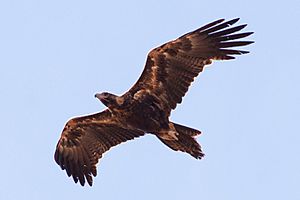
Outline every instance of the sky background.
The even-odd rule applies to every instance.
[[[64,1],[12,0],[0,2],[0,45],[1,143],[0,147],[1,165],[0,199],[6,200],[25,199],[104,199],[108,200],[129,199],[173,199],[238,200],[269,199],[276,200],[283,199],[300,200],[300,77],[299,55],[300,49],[300,0],[276,1],[234,1],[159,1]],[[243,49],[252,51],[232,61],[216,62],[210,66],[196,79],[182,103],[172,114],[171,120],[200,130],[204,133],[198,138],[206,155],[203,160],[196,160],[187,154],[172,151],[161,143],[156,137],[149,135],[123,144],[105,153],[98,166],[98,175],[94,180],[94,187],[82,187],[66,175],[54,161],[53,156],[56,144],[66,121],[71,117],[102,111],[105,107],[93,97],[96,92],[107,91],[117,94],[123,94],[137,80],[143,68],[148,50],[219,18],[231,19],[241,17],[239,24],[249,24],[245,30],[256,32],[248,39],[256,41]]]

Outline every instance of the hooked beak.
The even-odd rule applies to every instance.
[[[97,97],[99,100],[103,100],[104,99],[104,95],[101,93],[97,93],[94,95],[96,99]]]
[[[95,98],[98,98],[103,104],[107,105],[109,103],[107,99],[106,100],[107,97],[102,93],[96,93],[95,96]]]

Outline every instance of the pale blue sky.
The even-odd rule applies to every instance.
[[[130,200],[139,199],[196,199],[215,200],[300,199],[300,127],[300,68],[299,64],[300,40],[300,2],[296,0],[284,1],[188,1],[63,1],[12,0],[0,2],[0,50],[1,136],[0,154],[2,159],[0,167],[1,174],[0,199],[6,200],[25,199],[80,199],[87,198],[112,200],[123,199]],[[108,91],[118,94],[125,92],[138,78],[143,68],[147,52],[152,48],[219,18],[231,19],[241,17],[239,24],[248,23],[247,31],[255,31],[254,35],[249,38],[256,43],[245,48],[252,52],[232,61],[216,62],[197,78],[183,102],[172,114],[172,120],[201,130],[203,134],[198,139],[206,155],[204,159],[199,161],[186,154],[172,151],[154,137],[150,135],[122,144],[106,153],[98,166],[98,175],[94,180],[94,187],[82,187],[73,183],[54,161],[53,156],[54,150],[64,124],[71,117],[100,111],[105,107],[92,96],[97,92]]]

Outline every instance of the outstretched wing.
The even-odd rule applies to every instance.
[[[122,142],[144,135],[144,133],[140,131],[126,129],[119,126],[112,118],[110,112],[107,110],[100,113],[72,119],[68,121],[57,144],[55,154],[54,156],[55,160],[60,167],[67,172],[68,176],[72,176],[76,183],[79,181],[82,186],[87,182],[91,186],[93,181],[91,177],[97,175],[96,165],[104,152],[108,150],[112,147]]]
[[[129,91],[134,98],[141,101],[145,96],[150,95],[157,97],[166,112],[170,115],[170,111],[176,107],[177,103],[181,103],[183,97],[196,76],[202,71],[205,65],[211,64],[212,60],[223,60],[234,59],[233,55],[238,55],[248,53],[248,51],[236,50],[230,48],[232,47],[243,46],[252,43],[252,41],[232,41],[234,40],[246,37],[252,34],[254,32],[236,33],[245,27],[247,25],[241,25],[231,28],[226,28],[234,24],[240,19],[235,19],[225,22],[224,19],[220,19],[204,26],[192,32],[186,34],[178,38],[152,50],[148,55],[144,70],[141,76],[134,86]]]

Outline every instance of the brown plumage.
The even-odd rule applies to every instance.
[[[86,180],[92,186],[92,176],[97,176],[96,165],[104,152],[108,150],[112,147],[128,140],[130,140],[148,133],[155,135],[165,144],[172,149],[188,153],[197,159],[201,159],[204,155],[199,144],[194,138],[202,132],[182,125],[180,125],[169,121],[171,110],[175,109],[177,104],[182,102],[183,97],[196,76],[202,71],[205,65],[211,64],[213,60],[225,60],[234,59],[234,55],[246,54],[248,51],[230,49],[233,47],[244,46],[252,43],[252,41],[235,41],[238,39],[246,37],[252,34],[252,32],[240,33],[236,33],[247,25],[242,25],[231,28],[227,28],[235,23],[240,19],[235,19],[225,22],[224,19],[220,19],[182,36],[150,51],[147,57],[146,65],[142,74],[138,80],[130,90],[120,97],[106,92],[94,95],[109,108],[102,112],[69,120],[65,126],[57,145],[54,157],[56,162],[67,172],[68,176],[72,176],[75,182],[84,185]]]

